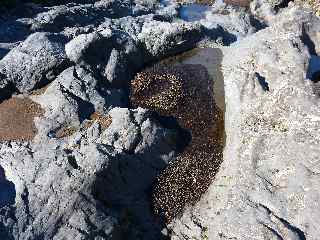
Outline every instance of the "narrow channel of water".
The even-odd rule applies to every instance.
[[[211,5],[207,3],[203,2],[205,3],[194,3],[190,4],[182,5],[179,10],[179,18],[180,18],[185,21],[192,22],[199,21],[207,18],[207,15],[209,15],[212,13],[213,9]],[[225,4],[230,5],[241,7],[246,7],[247,9],[250,5],[250,0],[216,0],[215,3],[215,7],[225,5]]]

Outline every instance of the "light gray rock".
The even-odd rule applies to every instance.
[[[141,31],[137,37],[143,46],[146,52],[145,61],[156,60],[184,51],[193,47],[202,39],[203,35],[203,30],[200,24],[184,23],[173,22],[173,23],[158,21],[152,21],[144,23]]]
[[[165,0],[160,0],[160,5],[158,9],[156,11],[157,14],[167,16],[173,17],[177,17],[178,15],[179,4],[175,1]]]
[[[34,148],[17,144],[7,145],[2,145],[0,149],[1,155],[1,163],[5,171],[6,176],[14,185],[16,193],[15,203],[6,207],[12,210],[12,215],[7,217],[6,221],[12,224],[5,226],[10,235],[5,235],[1,231],[0,235],[2,239],[16,239],[20,238],[25,239],[88,239],[88,237],[105,237],[110,235],[113,228],[117,221],[115,215],[107,208],[93,198],[89,187],[95,179],[95,175],[108,160],[112,153],[108,156],[93,148],[86,149],[94,159],[89,156],[82,158],[75,158],[72,154],[61,148],[54,142],[49,142],[45,148],[38,146]],[[86,163],[90,165],[82,168]],[[80,162],[78,166],[76,161]],[[18,159],[22,161],[15,161]]]
[[[177,19],[179,5],[171,1],[143,0],[126,1],[114,0],[77,0],[73,3],[50,7],[39,7],[23,18],[9,18],[0,22],[0,68],[0,102],[15,92],[22,92],[41,106],[44,112],[33,120],[38,131],[34,139],[28,142],[4,141],[0,143],[0,239],[10,240],[25,239],[61,240],[140,239],[151,240],[166,239],[171,234],[153,213],[150,198],[153,182],[158,175],[176,155],[172,136],[177,130],[162,127],[154,114],[144,109],[128,109],[125,91],[116,88],[126,87],[133,76],[143,65],[194,47],[204,36],[213,41],[221,37],[227,42],[244,39],[225,51],[224,70],[227,94],[227,147],[225,151],[225,161],[216,180],[201,201],[193,208],[186,209],[182,217],[172,222],[173,239],[182,238],[224,239],[233,237],[237,239],[275,239],[277,234],[284,239],[317,239],[319,186],[317,158],[319,154],[319,107],[315,83],[307,80],[320,70],[318,58],[320,46],[318,21],[307,14],[291,9],[267,19],[270,27],[250,37],[256,30],[249,12],[230,7],[212,7],[206,18],[196,22],[187,22]],[[255,16],[266,18],[259,5],[254,12]],[[221,13],[228,9],[227,16]],[[45,86],[37,92],[31,91]]]
[[[110,1],[103,0],[92,4],[86,4],[82,5],[72,4],[56,6],[49,8],[49,11],[38,14],[33,20],[31,28],[34,31],[55,31],[53,32],[62,31],[66,27],[79,26],[83,26],[87,25],[101,21],[106,17],[112,17],[114,18],[128,15],[130,12],[130,8],[129,1],[116,1],[118,0]]]
[[[186,208],[183,215],[171,223],[173,234],[172,239],[309,239],[318,239],[320,210],[319,199],[320,195],[319,188],[320,122],[319,97],[313,93],[313,82],[307,78],[308,65],[311,58],[310,51],[313,45],[301,40],[315,36],[320,22],[319,18],[291,6],[275,18],[271,26],[245,39],[225,50],[223,69],[225,81],[226,103],[225,125],[227,137],[223,163],[220,170],[211,186],[196,206]],[[312,38],[315,44],[320,41],[319,34],[317,38]]]
[[[21,92],[27,92],[31,90],[42,86],[51,81],[69,64],[64,49],[64,45],[67,40],[65,37],[59,34],[43,33],[34,33],[28,37],[25,41],[10,51],[0,62],[0,72],[2,75],[1,86],[3,81],[10,82]]]
[[[77,239],[111,239],[129,237],[133,239],[159,239],[163,226],[152,213],[148,192],[159,171],[165,167],[174,155],[173,147],[166,138],[167,129],[162,128],[147,110],[142,109],[130,110],[126,108],[113,108],[121,94],[120,90],[110,90],[91,72],[78,66],[65,69],[44,91],[31,96],[32,100],[40,104],[44,111],[43,115],[34,119],[38,132],[33,141],[21,143],[13,141],[0,143],[0,192],[6,193],[5,198],[0,194],[0,239]],[[103,129],[100,120],[89,120],[92,111],[111,116],[112,124]],[[72,129],[69,133],[59,136],[53,134],[61,128]]]
[[[80,65],[89,67],[93,70],[99,72],[112,86],[117,88],[126,87],[136,71],[143,66],[141,51],[136,45],[134,40],[124,32],[120,31],[115,31],[105,30],[101,33],[97,32],[80,35],[71,41],[66,46],[66,52],[70,60]]]
[[[206,11],[203,18],[199,19],[199,22],[205,27],[207,32],[209,36],[218,41],[222,41],[223,45],[228,45],[238,40],[240,40],[255,33],[260,27],[255,25],[252,21],[252,15],[245,8],[241,8],[230,5],[227,5],[218,1],[210,7]]]
[[[250,10],[253,15],[260,19],[262,19],[268,24],[277,14],[279,12],[286,8],[289,4],[294,4],[294,1],[280,0],[252,0],[250,4]]]
[[[18,43],[0,43],[0,60],[12,49],[18,45],[20,44]]]
[[[127,146],[134,146],[131,153],[121,149],[113,142],[102,143],[108,133],[97,132],[92,139],[92,128],[82,128],[76,133],[63,139],[46,138],[36,138],[33,143],[4,143],[0,145],[0,154],[1,166],[4,170],[5,178],[2,173],[0,184],[2,192],[4,182],[10,191],[16,195],[14,199],[0,199],[5,205],[5,209],[1,204],[0,231],[0,238],[7,239],[108,239],[130,237],[130,239],[158,239],[161,234],[162,227],[152,213],[147,192],[160,169],[164,168],[173,155],[172,148],[166,143],[165,132],[150,116],[149,112],[142,109],[132,110],[115,108],[110,114],[117,126],[111,124],[110,128],[122,129],[117,132],[119,138],[126,139]],[[135,138],[126,138],[133,124],[139,137]],[[6,210],[8,215],[1,214]],[[117,121],[124,118],[126,121]],[[41,123],[41,118],[36,121]]]
[[[123,92],[121,90],[111,89],[113,90],[107,89],[105,84],[97,77],[92,73],[80,67],[70,67],[61,73],[54,82],[49,85],[43,94],[32,96],[32,99],[36,102],[40,104],[45,111],[43,120],[38,122],[39,136],[39,143],[48,136],[54,137],[57,130],[67,128],[78,129],[83,122],[91,116],[94,112],[98,112],[102,114],[106,114],[111,109],[116,106],[122,106],[126,105]]]

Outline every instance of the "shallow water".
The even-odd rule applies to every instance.
[[[179,10],[179,17],[185,21],[191,22],[198,21],[206,19],[208,15],[212,14],[212,10],[213,10],[212,6],[208,4],[194,3],[193,4],[189,4],[181,6]],[[224,6],[225,4],[230,5],[241,7],[246,7],[246,8],[250,6],[250,0],[216,0],[215,3],[215,8],[219,6]]]
[[[225,108],[223,75],[221,69],[221,64],[223,55],[221,49],[205,48],[197,48],[163,60],[140,73],[132,83],[132,97],[133,105],[148,108],[164,116],[171,116],[176,119],[180,127],[190,132],[192,138],[173,162],[164,170],[158,176],[153,187],[152,200],[154,212],[169,222],[183,210],[186,205],[194,205],[207,190],[219,169],[220,165],[223,160],[223,149],[225,145],[224,114]]]
[[[179,11],[179,14],[180,18],[186,21],[198,21],[205,18],[206,14],[210,9],[210,6],[206,5],[198,4],[189,4],[191,5],[186,5],[181,7]]]
[[[213,82],[213,86],[214,96],[215,102],[222,112],[225,112],[225,97],[223,75],[221,69],[221,64],[223,55],[221,50],[217,48],[197,48],[192,50],[191,50],[179,55],[170,58],[165,60],[164,62],[171,65],[188,64],[200,64],[206,68]]]

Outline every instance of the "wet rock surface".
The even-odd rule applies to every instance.
[[[19,1],[18,7],[0,15],[0,240],[115,239],[246,239],[317,239],[318,199],[318,148],[319,45],[319,22],[315,17],[285,1],[254,0],[249,7],[241,1],[231,1],[227,4],[219,1],[96,0],[76,0],[71,3],[65,0],[41,5]],[[190,3],[201,4],[203,11],[194,18]],[[135,88],[130,100],[129,86]],[[226,135],[223,131],[223,116],[226,123]],[[219,69],[222,61],[223,74]]]

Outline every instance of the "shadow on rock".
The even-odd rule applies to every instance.
[[[161,232],[164,227],[164,223],[153,213],[150,198],[152,185],[160,170],[165,168],[168,163],[160,156],[169,154],[167,151],[163,152],[155,147],[151,147],[143,152],[136,155],[120,154],[111,160],[107,169],[97,174],[96,180],[93,187],[93,196],[106,206],[118,212],[118,224],[115,228],[112,235],[112,239],[116,240],[133,239],[165,239]]]
[[[12,182],[7,180],[5,174],[4,170],[0,165],[0,208],[8,205],[12,205],[15,204],[15,200],[16,194],[15,186]]]
[[[229,46],[230,45],[238,40],[236,35],[231,33],[230,32],[226,30],[222,27],[218,25],[217,28],[209,29],[210,28],[205,28],[205,30],[206,36],[207,36],[212,40],[216,40],[221,37],[223,45]]]

